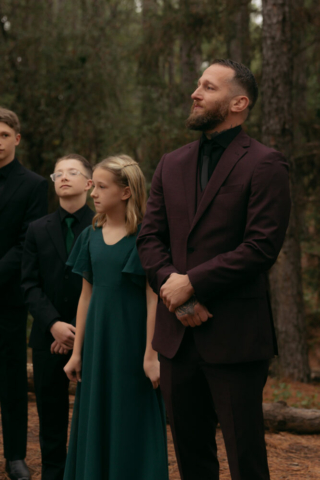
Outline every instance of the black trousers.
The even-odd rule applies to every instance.
[[[225,443],[232,480],[270,480],[264,436],[264,427],[262,407],[262,394],[268,372],[268,361],[260,361],[248,363],[224,365],[210,364],[204,362],[195,347],[191,328],[188,328],[176,357],[170,360],[160,355],[161,373],[161,388],[170,421],[179,469],[182,480],[219,480],[219,466],[215,436],[218,420],[221,427]]]
[[[39,436],[42,459],[42,480],[63,480],[66,457],[69,408],[69,397],[68,393],[69,381],[63,369],[71,355],[51,354],[49,349],[43,350],[33,349],[33,358],[34,382],[39,420],[40,427]]]
[[[26,350],[26,330],[27,310],[23,307],[16,308],[12,307],[0,307],[0,399],[3,435],[4,451],[4,457],[8,460],[15,460],[24,459],[26,455],[28,402],[27,391]]]

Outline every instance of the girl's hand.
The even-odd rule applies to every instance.
[[[143,366],[145,374],[150,380],[155,390],[160,384],[160,363],[157,357],[153,358],[146,358],[145,356]]]
[[[81,382],[81,368],[82,366],[81,357],[76,356],[72,355],[70,359],[66,365],[65,364],[64,370],[66,374],[70,381],[72,381],[77,382],[77,381]]]

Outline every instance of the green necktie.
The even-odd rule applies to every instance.
[[[75,220],[76,219],[72,217],[68,217],[64,219],[67,226],[67,231],[66,238],[65,238],[67,254],[69,255],[70,251],[71,251],[74,240],[74,233],[72,229],[72,224],[73,224]]]

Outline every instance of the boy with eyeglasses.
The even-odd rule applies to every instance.
[[[22,266],[22,287],[26,303],[34,319],[30,337],[30,345],[33,351],[34,382],[40,426],[40,442],[42,457],[42,480],[62,480],[65,466],[69,407],[68,389],[69,383],[63,369],[69,358],[73,347],[75,332],[75,317],[82,286],[82,278],[72,272],[71,268],[65,265],[74,243],[79,235],[92,221],[94,213],[86,204],[88,190],[91,188],[92,166],[84,157],[76,154],[70,154],[57,161],[54,172],[51,176],[60,205],[56,211],[30,224],[26,238]]]

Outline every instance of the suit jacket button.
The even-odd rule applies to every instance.
[[[189,253],[193,253],[195,250],[195,248],[190,246],[191,247],[187,247],[188,254]]]
[[[66,298],[65,296],[64,301],[67,302],[68,300],[67,296]]]

